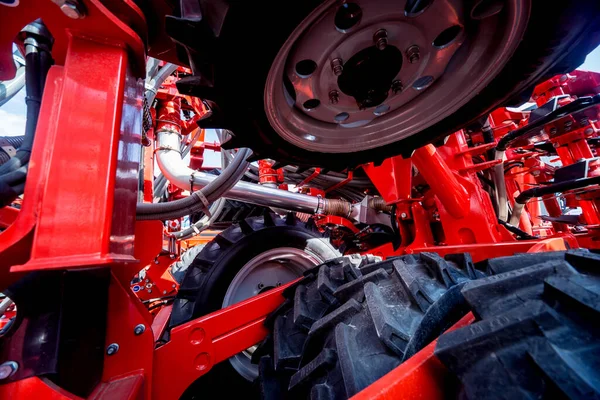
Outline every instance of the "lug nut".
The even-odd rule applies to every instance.
[[[388,43],[387,32],[385,29],[380,29],[373,35],[373,40],[377,49],[382,50],[386,48]]]
[[[391,89],[394,95],[402,91],[403,89],[403,85],[401,81],[400,80],[396,80],[392,82]]]
[[[8,378],[14,374],[18,369],[18,365],[16,362],[12,361],[8,361],[3,363],[0,365],[0,380],[3,380]]]
[[[338,58],[332,60],[331,63],[332,70],[334,74],[334,75],[339,76],[342,74],[343,70],[343,63],[342,59]]]
[[[111,356],[118,352],[119,348],[119,346],[117,343],[113,343],[109,345],[106,350],[106,354],[109,356]]]
[[[331,90],[329,93],[329,99],[331,104],[337,104],[339,100],[339,92],[336,90]]]
[[[134,330],[134,334],[137,336],[138,336],[145,332],[146,328],[144,324],[139,324],[135,326]]]
[[[420,50],[418,46],[414,45],[409,47],[406,51],[406,56],[410,63],[413,64],[419,61],[420,57]]]

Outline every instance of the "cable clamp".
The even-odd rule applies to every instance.
[[[208,200],[201,190],[195,192],[191,195],[198,197],[204,206],[203,208],[202,206],[202,210],[210,219],[212,216],[210,212],[209,209],[210,204]]]
[[[180,149],[171,147],[172,146],[163,146],[165,145],[158,147],[154,149],[154,153],[157,153],[155,152],[163,150],[166,151],[174,151],[180,154],[181,156],[181,152]]]

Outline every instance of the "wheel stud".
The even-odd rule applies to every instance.
[[[394,95],[402,91],[403,89],[403,85],[401,81],[400,80],[396,80],[392,82],[391,89]]]
[[[338,103],[339,99],[339,92],[336,90],[331,90],[329,93],[329,97],[330,103],[334,105]]]
[[[377,49],[382,50],[386,48],[388,43],[387,32],[385,29],[380,29],[373,35],[373,40]]]
[[[420,57],[420,50],[418,46],[416,45],[411,45],[406,51],[406,56],[410,63],[413,64],[419,61]]]
[[[338,58],[331,60],[331,65],[334,75],[339,76],[342,74],[343,70],[343,63],[342,59]]]

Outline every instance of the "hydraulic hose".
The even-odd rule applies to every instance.
[[[169,63],[162,67],[154,77],[147,83],[145,95],[149,106],[151,106],[156,96],[158,89],[169,76],[174,73],[177,68],[177,65]]]
[[[205,201],[209,203],[219,198],[241,179],[249,163],[245,160],[251,155],[251,150],[247,149],[241,149],[233,161],[223,172],[205,185],[199,186],[200,190],[192,193],[189,197],[179,200],[163,203],[139,203],[137,209],[137,215],[138,219],[170,219],[192,214],[201,211],[207,207]],[[191,172],[188,181],[188,188],[193,192],[193,177],[197,172],[190,169]],[[177,135],[175,132],[157,132],[157,136],[161,137],[166,134],[171,135]],[[158,152],[167,151],[172,151],[171,149],[160,147]]]
[[[24,43],[26,55],[25,77],[27,115],[25,133],[23,140],[14,157],[0,166],[0,207],[9,204],[19,195],[23,193],[30,155],[32,150],[39,114],[43,89],[48,71],[53,62],[50,51],[53,43],[53,38],[39,19],[23,28],[22,33],[25,37]]]
[[[515,200],[515,204],[510,222],[511,225],[518,226],[521,214],[524,207],[528,200],[550,194],[554,194],[581,188],[595,184],[600,184],[600,176],[595,176],[593,177],[583,178],[561,182],[555,183],[549,185],[531,188],[520,193]]]
[[[510,147],[512,143],[526,135],[530,134],[546,125],[573,113],[582,111],[600,104],[600,94],[596,94],[598,95],[579,98],[537,119],[525,126],[509,132],[500,139],[496,147],[495,156],[495,160],[503,160],[506,149]],[[504,173],[504,161],[493,167],[493,175],[498,201],[498,218],[503,221],[508,220],[508,203]],[[523,208],[524,204],[520,205],[516,202],[510,222],[513,225],[515,225],[515,213],[520,219],[520,214]],[[519,220],[517,217],[516,221],[517,225]],[[521,209],[516,213],[517,208]]]
[[[349,216],[351,211],[350,203],[344,200],[326,199],[267,187],[243,181],[239,181],[226,193],[221,194],[226,198],[250,203],[266,207],[278,207],[286,210],[307,213],[326,213],[334,215]],[[203,188],[218,177],[213,175],[192,170],[184,164],[179,152],[180,144],[180,138],[178,134],[170,131],[157,132],[158,141],[157,162],[162,172],[171,183],[186,190]],[[179,214],[183,216],[188,214]]]

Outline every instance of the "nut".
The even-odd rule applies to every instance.
[[[420,48],[416,45],[411,45],[406,51],[406,56],[410,63],[413,64],[419,61],[420,57]]]
[[[111,356],[118,352],[119,348],[119,346],[117,343],[113,343],[109,345],[106,350],[106,354],[109,356]]]
[[[339,76],[342,74],[343,70],[343,63],[342,59],[338,58],[331,60],[331,65],[334,75]]]
[[[400,80],[396,80],[392,82],[391,89],[394,95],[402,91],[403,89],[403,85],[401,81]]]
[[[377,49],[382,50],[386,48],[388,43],[387,32],[385,29],[380,29],[373,35],[373,40]]]
[[[53,2],[57,4],[60,8],[64,15],[72,19],[81,19],[85,17],[86,13],[84,8],[80,1],[74,0],[53,0]]]
[[[339,100],[339,92],[336,90],[331,90],[329,93],[329,99],[331,104],[337,104]]]
[[[8,378],[14,374],[18,369],[18,365],[16,362],[12,361],[8,361],[3,363],[0,365],[0,380],[3,380]]]
[[[134,330],[134,334],[137,336],[138,336],[145,332],[146,328],[144,324],[139,324],[135,326]]]

